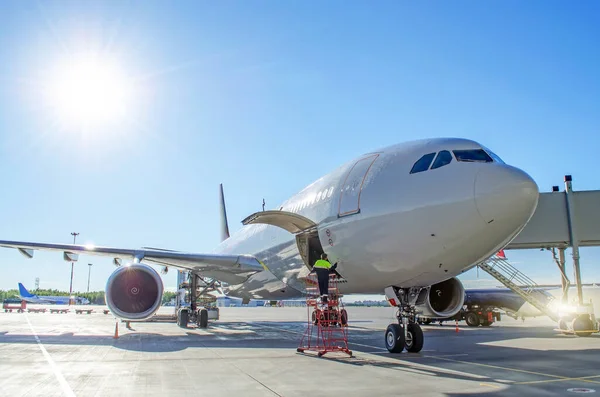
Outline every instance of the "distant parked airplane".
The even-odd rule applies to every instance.
[[[40,303],[63,304],[69,304],[69,296],[40,296],[32,294],[24,287],[22,283],[18,283],[19,289],[19,297],[29,303]],[[80,297],[74,297],[76,304],[89,304],[90,302],[86,298]]]

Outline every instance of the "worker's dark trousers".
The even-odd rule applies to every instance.
[[[328,295],[329,273],[330,273],[329,269],[319,268],[315,268],[318,280],[319,288],[320,295]]]

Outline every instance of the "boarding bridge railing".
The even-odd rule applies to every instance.
[[[520,296],[526,301],[553,320],[557,322],[559,318],[557,312],[553,306],[555,306],[555,298],[540,288],[534,281],[510,264],[506,259],[496,255],[478,265],[480,268],[502,283],[505,286]]]

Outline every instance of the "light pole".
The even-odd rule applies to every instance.
[[[69,296],[69,305],[73,304],[72,303],[72,289],[73,281],[74,265],[74,261],[71,261],[72,265],[71,270],[70,287]],[[81,233],[77,233],[73,232],[71,234],[73,237],[73,243],[75,246],[76,237]]]
[[[92,264],[90,263],[88,263],[89,268],[88,275],[88,279],[87,292],[89,293],[90,277]]]

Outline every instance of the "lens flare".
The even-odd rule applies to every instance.
[[[118,121],[126,116],[132,103],[133,88],[130,80],[117,61],[113,59],[95,54],[82,54],[69,57],[60,62],[56,66],[47,91],[47,101],[49,106],[55,113],[61,123],[71,123],[95,126],[105,123]]]

